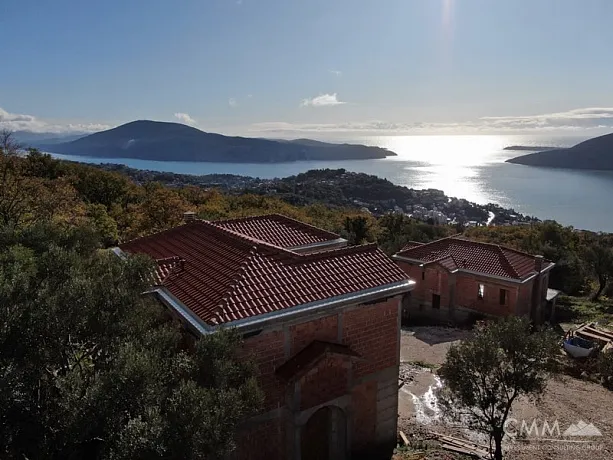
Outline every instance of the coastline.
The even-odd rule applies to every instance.
[[[535,137],[500,141],[499,151],[490,145],[494,138],[485,135],[485,140],[460,136],[452,138],[394,137],[370,139],[358,138],[354,142],[369,142],[396,150],[399,156],[384,159],[343,161],[308,161],[267,164],[161,162],[52,155],[56,158],[93,164],[116,163],[142,170],[159,171],[196,176],[212,174],[241,176],[269,179],[289,177],[314,169],[338,169],[375,175],[398,185],[417,190],[440,189],[449,197],[460,197],[482,206],[492,202],[505,209],[515,209],[518,213],[535,216],[543,220],[556,220],[562,224],[593,231],[613,232],[613,204],[602,197],[613,195],[613,172],[599,171],[577,171],[558,169],[534,168],[504,162],[514,154],[503,150],[504,145],[526,143],[544,145]],[[451,164],[441,164],[446,160],[438,155],[451,147],[455,153],[465,151],[471,154],[474,142],[483,143],[481,156],[474,158],[455,155],[449,158]],[[566,145],[575,142],[574,138],[546,138],[551,144]],[[392,143],[401,141],[410,143],[402,148]]]

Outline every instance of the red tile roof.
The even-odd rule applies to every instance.
[[[283,248],[291,248],[330,241],[336,240],[341,237],[336,234],[290,218],[279,214],[248,217],[236,219],[217,221],[214,223],[220,227],[234,231]]]
[[[523,252],[493,244],[474,241],[459,237],[450,237],[421,245],[405,247],[395,255],[419,261],[423,263],[438,263],[450,271],[463,269],[490,275],[519,280],[524,279],[536,273],[537,257]],[[551,262],[543,260],[542,268],[549,266]]]
[[[172,294],[203,320],[211,324],[220,324],[342,295],[379,287],[406,280],[407,276],[375,245],[354,246],[303,255],[225,228],[213,222],[195,220],[175,228],[123,244],[119,247],[127,253],[145,253],[159,261],[158,280]]]

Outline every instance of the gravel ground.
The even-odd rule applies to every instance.
[[[557,440],[547,441],[531,436],[516,442],[509,440],[505,443],[508,449],[506,458],[514,460],[542,460],[549,459],[572,460],[584,459],[595,460],[613,460],[613,393],[598,384],[565,376],[550,380],[547,390],[539,402],[521,400],[514,406],[512,417],[518,420],[526,420],[529,425],[535,420],[540,428],[545,420],[552,426],[557,420],[562,433],[571,425],[582,421],[593,424],[603,435],[593,437],[571,437],[545,436]],[[427,437],[428,432],[433,431],[467,439],[477,442],[486,442],[485,438],[469,432],[459,425],[443,420],[437,409],[436,400],[432,400],[432,391],[439,383],[432,368],[442,364],[450,346],[469,336],[469,331],[437,327],[415,327],[402,330],[401,338],[401,378],[405,383],[399,392],[399,427],[416,445]],[[560,439],[571,440],[580,442],[560,442]]]

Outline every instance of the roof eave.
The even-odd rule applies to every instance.
[[[248,332],[255,329],[260,329],[278,322],[299,318],[303,316],[310,316],[325,311],[326,315],[332,311],[352,305],[356,305],[368,302],[385,297],[390,297],[410,291],[414,289],[416,282],[409,279],[378,287],[321,300],[251,317],[224,323],[217,327],[235,327],[239,329],[243,332]]]
[[[316,314],[325,311],[326,315],[333,311],[351,305],[356,305],[385,297],[389,297],[411,291],[416,283],[409,279],[371,289],[370,289],[317,301],[251,317],[215,325],[208,324],[201,319],[164,287],[155,287],[145,293],[156,295],[168,307],[175,311],[191,330],[202,335],[210,334],[221,328],[238,328],[243,334],[279,322]]]

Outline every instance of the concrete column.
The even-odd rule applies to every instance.
[[[450,319],[455,322],[456,292],[456,274],[454,273],[448,276],[448,283],[449,301],[448,308]]]

